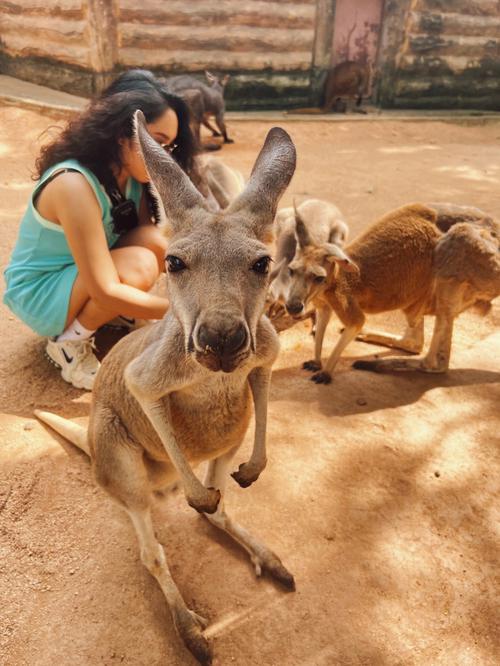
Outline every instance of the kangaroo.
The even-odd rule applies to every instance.
[[[134,116],[136,134],[154,189],[163,206],[169,245],[167,259],[167,289],[171,307],[160,322],[135,331],[120,341],[105,358],[95,381],[88,430],[50,413],[36,411],[37,416],[89,455],[97,483],[128,512],[137,534],[142,562],[157,580],[167,600],[178,635],[201,664],[211,664],[212,650],[202,632],[208,622],[186,605],[172,577],[163,550],[154,533],[151,512],[151,494],[180,478],[188,504],[204,515],[213,525],[226,532],[247,551],[258,576],[265,571],[291,591],[295,580],[273,552],[226,513],[224,495],[228,470],[245,434],[251,415],[251,401],[255,406],[255,430],[254,447],[250,459],[231,475],[242,488],[256,481],[266,464],[266,415],[271,368],[279,350],[278,336],[262,311],[268,286],[269,248],[276,205],[294,173],[296,158],[294,145],[285,130],[274,128],[269,132],[244,192],[224,211],[215,214],[178,165],[148,134],[143,114],[138,110]],[[204,486],[195,475],[191,468],[209,460]]]
[[[428,354],[421,358],[396,357],[378,360],[357,360],[352,367],[368,370],[417,370],[436,373],[445,372],[449,366],[454,319],[467,308],[476,305],[485,313],[491,300],[500,294],[500,224],[480,211],[471,217],[471,208],[454,208],[449,205],[433,205],[412,204],[392,211],[370,227],[343,250],[332,244],[317,245],[298,231],[300,252],[290,265],[292,280],[286,305],[288,312],[295,316],[300,315],[308,302],[312,301],[318,310],[314,360],[304,363],[303,368],[314,372],[311,379],[317,383],[330,383],[333,370],[345,347],[355,338],[419,354],[422,350],[424,341],[423,318],[427,313],[436,316],[434,331]],[[409,324],[403,337],[374,333],[359,334],[365,322],[365,313],[376,313],[402,309]],[[346,327],[322,370],[321,355],[324,333],[333,311]]]
[[[346,112],[346,105],[342,101],[341,97],[356,97],[356,106],[359,112],[367,113],[360,108],[362,103],[363,94],[368,93],[372,74],[371,65],[368,63],[361,63],[353,61],[344,61],[329,70],[325,83],[323,112],[330,112],[333,110],[341,112]]]
[[[218,158],[211,157],[205,160],[201,168],[202,176],[205,179],[211,194],[214,198],[221,210],[227,208],[234,199],[243,191],[245,184],[244,178],[240,172],[230,167]]]
[[[277,237],[275,257],[276,267],[271,273],[270,284],[266,306],[266,312],[276,330],[280,332],[289,328],[302,319],[310,318],[315,322],[315,312],[313,308],[297,318],[290,316],[284,306],[291,280],[289,272],[289,265],[294,258],[297,250],[297,236],[298,230],[310,237],[312,242],[319,244],[330,242],[342,247],[347,240],[349,231],[343,215],[336,206],[328,202],[316,199],[308,199],[299,205],[280,209],[276,216],[276,233]]]
[[[225,143],[235,143],[228,136],[227,130],[224,119],[225,109],[224,94],[224,90],[230,78],[229,74],[220,79],[206,70],[205,75],[209,85],[190,75],[182,75],[166,78],[167,84],[172,91],[181,94],[183,90],[190,89],[198,90],[202,93],[203,101],[203,115],[201,122],[206,128],[210,130],[213,136],[222,136]],[[209,117],[214,116],[216,125],[218,130],[209,123]]]

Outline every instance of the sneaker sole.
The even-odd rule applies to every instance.
[[[53,366],[61,370],[61,376],[65,382],[80,390],[92,391],[93,387],[89,388],[85,386],[80,383],[75,382],[69,379],[64,376],[64,372],[61,365],[56,362],[46,351],[45,354],[46,357]]]

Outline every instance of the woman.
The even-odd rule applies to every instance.
[[[21,223],[17,242],[5,274],[7,288],[3,299],[14,313],[36,332],[49,338],[46,349],[48,357],[60,367],[62,377],[76,387],[91,390],[100,363],[93,352],[93,335],[99,327],[117,317],[156,319],[163,317],[168,305],[166,298],[148,293],[163,269],[166,242],[154,225],[154,208],[147,190],[148,175],[133,136],[132,117],[136,109],[143,110],[150,135],[170,153],[189,175],[195,172],[195,143],[189,127],[189,115],[184,101],[168,92],[149,72],[128,72],[118,79],[50,144],[44,147],[36,163],[38,180]]]

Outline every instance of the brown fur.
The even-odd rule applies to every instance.
[[[332,203],[316,199],[307,199],[298,206],[289,207],[280,209],[276,215],[275,224],[277,235],[275,257],[275,267],[271,275],[270,285],[266,305],[266,313],[278,332],[285,330],[296,324],[299,319],[291,317],[286,311],[284,306],[290,282],[289,267],[301,242],[303,237],[310,238],[312,243],[317,244],[329,242],[342,247],[348,238],[349,230],[341,211]],[[308,312],[303,314],[300,319],[310,318],[315,321],[315,312],[313,308]]]
[[[304,364],[307,370],[321,370],[321,350],[324,331],[333,310],[346,327],[323,371],[312,376],[317,383],[328,383],[336,363],[346,345],[359,334],[365,321],[365,314],[400,309],[405,313],[409,328],[403,338],[381,334],[368,333],[358,337],[363,340],[419,353],[423,345],[423,315],[436,315],[436,327],[429,352],[425,358],[412,361],[404,359],[356,362],[355,367],[374,370],[390,369],[395,370],[418,369],[431,372],[444,372],[449,364],[453,319],[464,310],[478,303],[484,311],[485,305],[500,293],[500,224],[484,214],[471,217],[464,223],[464,208],[453,210],[451,206],[412,204],[392,211],[370,227],[346,248],[345,252],[357,267],[357,271],[346,272],[337,256],[332,256],[328,248],[311,245],[305,248],[290,266],[297,271],[290,288],[287,305],[290,312],[300,312],[299,305],[312,301],[319,312],[315,359]],[[324,282],[316,284],[314,279],[320,270],[326,268],[327,276]],[[455,215],[455,223],[449,218]],[[440,227],[448,229],[444,234]]]
[[[337,65],[332,69],[328,73],[325,85],[323,111],[328,112],[334,110],[341,111],[345,111],[345,108],[339,106],[343,97],[351,97],[356,99],[356,106],[360,107],[363,95],[368,92],[371,74],[371,66],[367,63],[360,63],[352,61],[345,61]]]

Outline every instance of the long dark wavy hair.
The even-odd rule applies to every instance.
[[[70,122],[54,141],[43,147],[35,164],[37,180],[50,167],[64,160],[73,158],[92,171],[102,183],[108,182],[112,167],[118,168],[122,167],[121,160],[119,139],[132,137],[133,131],[132,116],[138,108],[144,113],[147,122],[153,122],[169,108],[174,110],[178,118],[178,132],[175,142],[177,146],[172,152],[172,156],[197,185],[199,179],[195,156],[198,152],[198,145],[190,127],[190,115],[186,103],[178,96],[169,92],[152,73],[146,70],[129,70],[121,75],[97,98],[90,103],[87,109]]]

